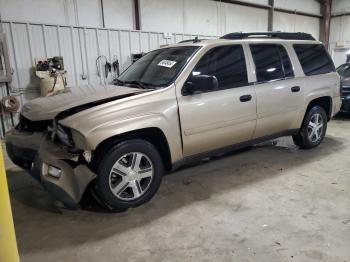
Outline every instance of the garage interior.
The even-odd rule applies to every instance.
[[[260,261],[350,261],[350,169],[349,164],[350,144],[350,116],[342,112],[329,122],[326,137],[320,146],[311,150],[300,150],[288,136],[192,164],[165,176],[158,192],[150,202],[122,213],[109,212],[101,208],[90,196],[85,196],[78,210],[69,210],[51,196],[39,183],[11,161],[6,155],[4,141],[2,145],[20,261]],[[54,1],[38,0],[0,0],[0,97],[2,101],[0,131],[1,138],[18,123],[19,113],[24,104],[50,91],[44,82],[53,80],[44,66],[48,59],[60,68],[55,79],[63,88],[80,86],[109,84],[135,61],[149,51],[189,39],[214,39],[231,32],[281,31],[308,33],[324,43],[336,67],[350,61],[350,0],[221,0],[61,0]],[[111,69],[105,71],[107,63]]]

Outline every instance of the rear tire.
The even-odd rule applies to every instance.
[[[129,140],[120,143],[114,146],[106,152],[105,152],[101,162],[98,164],[97,177],[95,181],[94,190],[97,196],[97,200],[106,208],[112,211],[122,212],[130,208],[139,206],[149,201],[155,194],[160,186],[164,170],[162,159],[158,151],[155,146],[148,142],[143,140]]]
[[[327,128],[327,115],[325,111],[322,107],[318,106],[314,106],[307,112],[305,116],[300,130],[299,130],[298,134],[293,136],[293,142],[297,145],[302,149],[310,149],[318,146],[323,140],[325,136]]]

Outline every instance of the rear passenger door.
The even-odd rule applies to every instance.
[[[303,100],[303,80],[295,78],[293,67],[288,53],[286,47],[280,44],[249,44],[255,68],[256,82],[255,87],[257,98],[257,126],[254,134],[254,138],[268,136],[277,133],[296,128],[302,110]]]

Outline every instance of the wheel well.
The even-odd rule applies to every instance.
[[[327,97],[322,97],[312,100],[309,104],[306,112],[308,112],[312,107],[317,105],[318,106],[322,107],[326,112],[328,120],[330,120],[332,111],[332,101],[331,97],[325,96]]]
[[[92,169],[96,171],[97,165],[103,157],[103,153],[113,146],[122,141],[133,139],[141,139],[149,142],[155,146],[159,152],[164,164],[165,170],[170,171],[172,167],[170,151],[169,147],[168,142],[163,132],[158,128],[144,128],[146,129],[141,129],[128,132],[118,135],[116,135],[105,140],[98,145],[94,151],[92,163]]]

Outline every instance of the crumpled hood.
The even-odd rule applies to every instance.
[[[34,99],[27,103],[23,106],[21,114],[32,121],[49,120],[54,118],[59,113],[65,110],[78,106],[107,99],[113,99],[117,100],[119,96],[124,97],[129,94],[131,95],[146,91],[141,89],[112,85],[90,85],[86,86],[68,88],[66,92],[47,97],[42,97]]]

